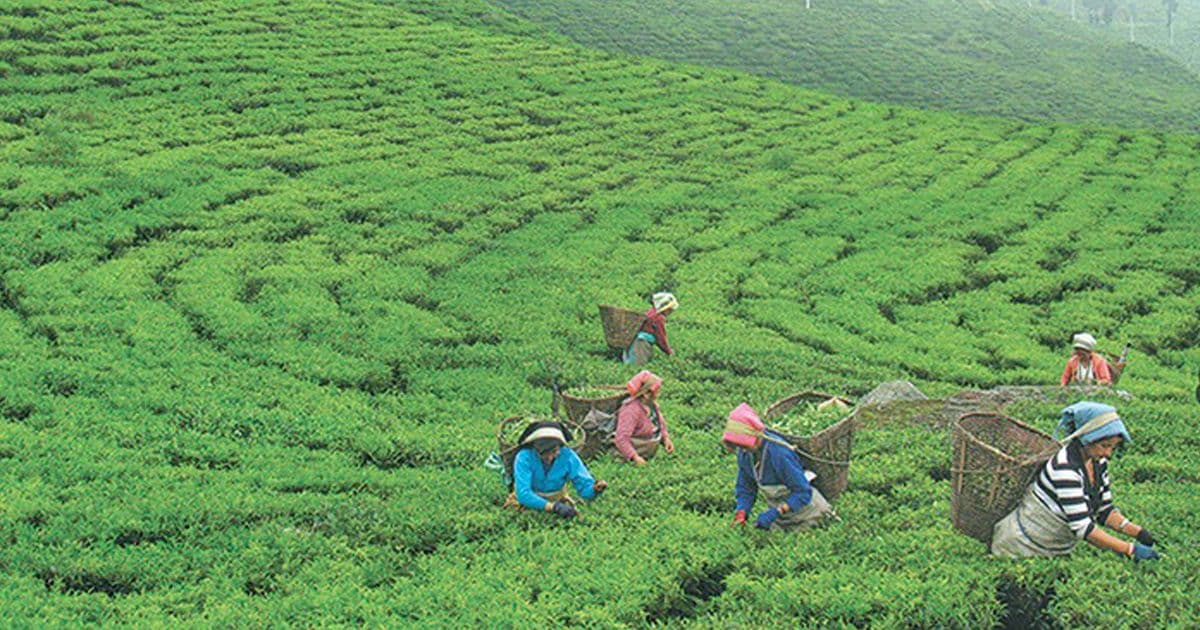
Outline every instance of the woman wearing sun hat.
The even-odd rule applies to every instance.
[[[656,344],[663,352],[669,355],[675,354],[667,341],[666,326],[666,317],[678,307],[678,302],[673,294],[668,292],[660,292],[652,295],[652,307],[646,312],[643,324],[633,341],[623,354],[623,363],[630,365],[643,365],[649,361],[653,353],[653,348]]]
[[[574,501],[567,493],[566,484],[569,480],[582,499],[591,500],[600,495],[608,486],[604,481],[595,481],[585,465],[575,452],[565,444],[572,438],[569,430],[557,421],[532,422],[518,438],[519,449],[513,461],[513,490],[506,503],[506,507],[519,507],[541,511],[552,512],[563,518],[574,518],[577,514]]]
[[[1113,406],[1083,400],[1063,409],[1056,435],[1061,432],[1069,432],[1064,446],[1049,460],[1029,487],[1018,507],[994,526],[991,550],[993,555],[1011,557],[1052,556],[1070,553],[1079,540],[1085,540],[1097,548],[1106,549],[1138,561],[1159,559],[1159,555],[1152,547],[1157,542],[1149,530],[1125,517],[1114,505],[1107,470],[1108,459],[1119,444],[1131,441],[1128,431]],[[1103,530],[1100,526],[1136,539],[1136,542],[1126,541]]]
[[[835,513],[818,490],[811,485],[802,463],[794,450],[782,436],[767,429],[754,410],[745,402],[730,412],[722,438],[726,448],[737,451],[738,472],[735,488],[736,501],[734,525],[744,525],[758,494],[762,494],[768,506],[755,520],[755,526],[762,529],[805,529],[822,524]]]
[[[638,465],[646,464],[646,460],[654,456],[661,444],[667,453],[674,453],[674,446],[670,437],[667,425],[657,401],[663,380],[652,372],[643,370],[630,379],[626,386],[629,395],[623,402],[618,412],[613,444],[620,458]]]
[[[1099,352],[1094,351],[1096,340],[1091,334],[1084,332],[1073,336],[1073,352],[1066,365],[1060,379],[1060,385],[1065,386],[1072,384],[1093,384],[1110,385],[1112,381],[1111,371],[1107,362]]]

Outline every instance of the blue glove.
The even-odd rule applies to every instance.
[[[566,519],[574,518],[577,514],[577,510],[570,504],[564,501],[560,500],[553,503],[553,511],[559,516]]]
[[[770,508],[770,509],[763,511],[758,517],[755,524],[756,527],[762,529],[769,529],[774,522],[778,518],[780,514],[777,508]]]
[[[1160,555],[1152,548],[1146,545],[1139,543],[1134,543],[1134,550],[1133,557],[1135,561],[1150,560],[1156,560],[1160,558]]]

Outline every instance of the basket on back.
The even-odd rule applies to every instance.
[[[1120,355],[1099,351],[1108,363],[1111,377],[1111,385],[1115,386],[1119,381],[1123,372],[1127,365],[1128,355],[1131,347],[1127,345],[1124,350]]]
[[[606,450],[610,445],[605,443],[605,433],[599,426],[587,427],[585,421],[589,414],[594,410],[615,418],[627,394],[625,386],[614,385],[610,386],[598,386],[585,389],[604,390],[603,395],[572,395],[571,389],[555,394],[568,420],[575,426],[580,426],[587,434],[587,440],[575,449],[581,458],[588,459]]]
[[[498,450],[502,459],[505,471],[511,473],[514,461],[520,445],[515,442],[517,438],[527,425],[538,420],[527,416],[521,415],[508,417],[500,421],[497,430],[497,440]],[[562,423],[572,432],[572,439],[568,446],[574,450],[580,449],[585,443],[587,438],[586,433],[577,423],[568,421]]]
[[[816,474],[813,484],[827,500],[831,501],[847,488],[855,427],[853,416],[847,415],[837,422],[810,436],[797,436],[780,433],[797,451],[805,466]],[[811,391],[806,391],[782,399],[769,406],[765,413],[765,420],[780,417],[796,405],[803,402],[822,402],[835,399],[849,406],[852,402],[842,397]]]
[[[640,312],[607,305],[598,305],[606,342],[611,349],[624,350],[628,348],[640,330],[645,320],[645,314]]]
[[[990,545],[994,525],[1016,507],[1026,489],[1039,470],[1060,446],[1051,436],[1010,417],[991,412],[976,412],[962,415],[954,425],[954,451],[951,472],[952,495],[951,508],[953,524],[961,532]]]

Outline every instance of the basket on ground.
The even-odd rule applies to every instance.
[[[951,474],[952,493],[951,510],[954,527],[963,533],[990,545],[994,525],[1015,508],[1024,492],[1038,471],[1060,446],[1051,436],[1010,417],[998,413],[975,412],[962,415],[954,424],[954,446]]]
[[[515,457],[520,445],[516,443],[517,436],[530,423],[540,420],[534,417],[517,415],[508,417],[500,421],[497,430],[497,446],[506,471],[511,471]],[[575,450],[581,448],[585,443],[587,436],[583,428],[576,423],[568,420],[562,423],[570,430],[573,439],[566,445]]]
[[[846,489],[856,423],[850,414],[839,421],[810,436],[797,436],[780,433],[797,451],[805,466],[816,474],[813,484],[827,500],[831,501]],[[850,405],[851,401],[841,397],[813,391],[806,391],[782,399],[769,406],[765,413],[766,420],[780,417],[797,404],[804,402],[821,402],[834,399]]]
[[[606,342],[611,349],[626,350],[634,339],[645,321],[644,313],[607,305],[598,305]]]

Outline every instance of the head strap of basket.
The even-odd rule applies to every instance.
[[[656,312],[662,312],[670,309],[674,309],[678,307],[678,301],[672,293],[668,292],[660,292],[654,294],[652,297],[652,303]]]
[[[1091,334],[1084,332],[1073,335],[1073,348],[1090,351],[1094,349],[1096,341],[1094,337]]]
[[[1071,432],[1061,441],[1066,442],[1078,437],[1083,445],[1087,445],[1109,437],[1118,436],[1125,442],[1132,442],[1131,437],[1114,407],[1105,404],[1089,401],[1082,401],[1062,409],[1060,421],[1055,431],[1055,439],[1061,434]]]
[[[640,396],[648,392],[658,392],[662,384],[662,379],[648,370],[643,370],[638,373],[627,382],[626,389],[630,395],[635,397]]]

